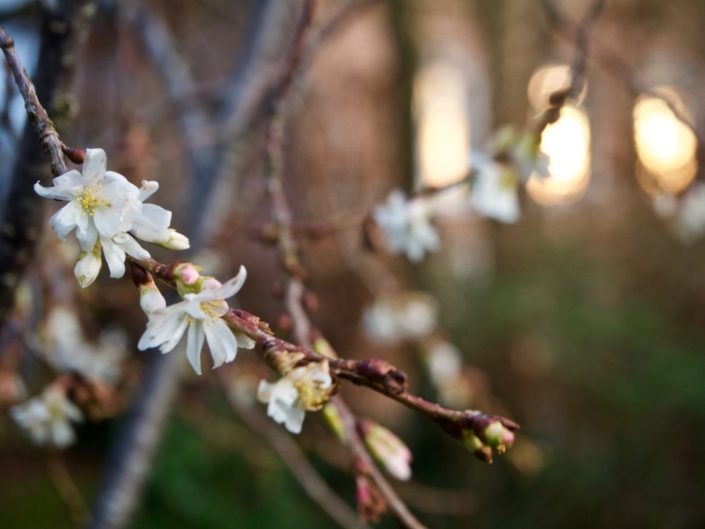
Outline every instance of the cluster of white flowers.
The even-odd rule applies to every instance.
[[[301,432],[302,426],[306,411],[319,411],[329,399],[333,390],[333,385],[327,360],[319,363],[310,363],[304,366],[293,369],[273,384],[262,379],[258,389],[258,399],[267,405],[267,414],[277,423],[284,424],[288,431],[297,434]]]
[[[377,299],[373,305],[366,310],[363,316],[363,324],[366,334],[375,341],[388,344],[403,340],[418,340],[432,333],[436,329],[438,308],[432,297],[420,292],[412,292]]]
[[[470,164],[470,205],[473,211],[482,216],[504,223],[514,223],[520,218],[520,210],[518,194],[518,184],[524,172],[542,171],[541,174],[546,173],[548,160],[542,152],[532,158],[520,149],[513,149],[512,165],[497,162],[495,159],[481,152],[472,152]],[[393,190],[389,195],[385,204],[379,205],[373,211],[372,218],[382,231],[388,250],[394,255],[405,254],[410,261],[419,262],[428,253],[440,250],[441,243],[438,233],[432,223],[432,217],[444,208],[439,192],[434,198],[421,196],[407,199],[401,190]]]
[[[393,254],[399,254],[404,253],[410,260],[415,262],[419,261],[428,253],[436,251],[440,248],[440,239],[430,220],[432,213],[429,202],[420,197],[408,201],[401,190],[394,190],[389,194],[386,204],[377,206],[372,214],[373,218],[384,234],[388,249]]]
[[[171,222],[171,212],[157,205],[144,203],[159,187],[156,181],[143,181],[140,189],[118,173],[106,170],[107,158],[103,149],[87,149],[82,171],[71,170],[53,179],[53,186],[45,187],[36,182],[34,189],[40,196],[69,202],[51,217],[50,224],[60,239],[64,241],[74,229],[82,252],[74,271],[80,285],[84,288],[94,282],[101,268],[101,249],[109,268],[111,277],[123,277],[125,270],[125,260],[127,255],[137,259],[150,258],[149,252],[140,246],[136,238],[172,249],[185,249],[189,247],[188,239],[169,227]]]
[[[138,243],[138,239],[173,249],[189,248],[189,239],[170,228],[172,213],[157,205],[144,202],[159,188],[155,181],[144,181],[139,189],[120,174],[106,170],[107,157],[102,149],[86,149],[82,171],[71,170],[53,179],[53,186],[47,187],[35,184],[35,191],[43,197],[67,201],[66,205],[51,217],[50,224],[62,241],[74,230],[82,252],[74,271],[80,285],[86,287],[95,281],[101,267],[101,251],[107,261],[111,277],[124,276],[126,256],[142,261],[151,255]],[[232,297],[241,289],[246,279],[246,270],[242,266],[236,276],[223,284],[213,277],[201,276],[199,268],[187,263],[177,267],[174,272],[176,287],[183,300],[167,307],[165,299],[149,275],[140,287],[140,305],[149,318],[146,329],[138,344],[140,350],[156,347],[163,353],[171,352],[187,333],[186,355],[195,372],[201,375],[201,355],[203,344],[207,341],[215,368],[234,360],[239,348],[252,348],[256,343],[246,335],[232,331],[222,317],[230,310],[225,299]],[[113,335],[104,335],[97,347],[85,342],[75,314],[59,307],[48,318],[47,332],[51,345],[48,359],[58,370],[79,372],[85,376],[111,383],[117,379],[125,344]],[[66,446],[74,440],[70,422],[83,419],[80,410],[66,399],[64,390],[51,385],[42,395],[14,408],[13,417],[37,443],[50,442],[58,446]]]
[[[15,406],[11,410],[12,417],[21,427],[27,431],[34,442],[41,445],[48,444],[63,448],[73,443],[75,439],[75,434],[71,423],[83,421],[83,416],[79,408],[68,400],[63,389],[55,386],[49,386],[38,396],[20,405]]]

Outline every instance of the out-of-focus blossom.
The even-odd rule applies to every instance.
[[[41,445],[49,444],[62,448],[67,447],[75,441],[75,434],[71,422],[79,422],[83,420],[83,416],[79,408],[67,399],[63,390],[54,386],[50,386],[44,390],[42,394],[20,405],[14,406],[11,410],[11,415],[21,428],[26,431],[35,443]]]
[[[439,400],[448,405],[456,407],[467,407],[472,395],[472,386],[470,380],[466,377],[463,369],[461,353],[454,345],[444,340],[435,339],[424,344],[426,348],[425,357],[430,380],[438,392]]]
[[[267,415],[279,424],[284,424],[288,431],[297,434],[301,432],[302,426],[306,411],[319,411],[329,399],[333,389],[332,381],[327,360],[319,363],[312,363],[294,369],[274,383],[270,383],[264,380],[260,381],[258,392],[258,399],[263,403],[267,404]]]
[[[239,273],[233,278],[222,284],[216,280],[203,281],[201,291],[183,294],[183,301],[148,314],[149,319],[147,327],[138,344],[138,349],[143,350],[153,347],[158,347],[162,353],[168,353],[179,343],[183,335],[187,331],[187,357],[196,374],[201,374],[201,353],[204,341],[207,341],[213,361],[213,367],[216,368],[235,359],[239,347],[249,349],[254,347],[254,341],[246,336],[232,331],[222,319],[229,309],[226,299],[235,295],[243,286],[247,274],[244,267],[240,267]]]
[[[411,452],[408,448],[396,435],[386,428],[376,423],[369,421],[362,421],[361,426],[365,442],[370,450],[371,454],[381,463],[390,475],[400,480],[407,481],[411,476],[411,466],[412,456]]]
[[[387,247],[392,254],[399,254],[404,253],[411,261],[418,262],[429,252],[437,251],[440,247],[440,240],[438,234],[430,221],[432,213],[428,203],[422,198],[408,200],[400,190],[393,190],[389,195],[386,203],[376,207],[373,213],[373,218],[384,234]]]
[[[689,242],[696,240],[705,233],[705,184],[697,183],[692,186],[684,196],[675,217],[675,224],[677,233],[684,241]]]
[[[115,330],[106,330],[102,332],[96,344],[86,341],[78,319],[74,311],[64,307],[56,307],[49,315],[47,322],[47,347],[48,361],[58,370],[62,372],[76,372],[90,379],[109,384],[116,384],[122,372],[122,364],[127,354],[127,338],[123,331]]]
[[[517,193],[517,180],[515,172],[481,153],[473,153],[472,158],[473,177],[470,200],[473,208],[478,214],[504,223],[514,223],[519,219],[520,213],[519,201]]]
[[[402,295],[378,299],[365,313],[363,317],[364,328],[369,337],[381,343],[391,343],[401,340],[417,340],[429,335],[437,326],[437,306],[430,296],[420,293],[406,293]]]

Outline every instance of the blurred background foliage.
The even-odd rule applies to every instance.
[[[414,283],[438,297],[442,324],[469,364],[480,370],[473,383],[491,388],[491,411],[507,414],[523,425],[516,446],[492,465],[482,465],[428,422],[355,388],[345,389],[357,410],[390,424],[414,452],[413,482],[399,486],[402,496],[430,527],[534,528],[696,528],[705,526],[705,384],[701,381],[705,368],[705,242],[682,243],[651,208],[652,189],[635,177],[639,165],[633,141],[633,96],[598,66],[591,65],[584,103],[591,129],[589,182],[576,198],[545,207],[534,197],[523,195],[523,218],[517,225],[496,225],[482,219],[448,218],[439,223],[447,246],[416,269],[397,267]],[[572,46],[553,35],[538,1],[512,0],[382,0],[358,13],[326,43],[313,65],[291,128],[287,156],[297,217],[311,219],[381,202],[389,188],[418,180],[418,117],[413,111],[413,78],[429,60],[452,60],[467,74],[470,148],[482,148],[501,124],[521,126],[532,113],[526,90],[532,74],[545,63],[570,63]],[[311,502],[268,447],[231,414],[219,389],[189,379],[171,420],[133,529],[263,527],[330,527],[333,523]],[[108,15],[98,18],[76,86],[79,105],[68,143],[83,145],[97,137],[124,167],[131,167],[130,147],[136,133],[149,148],[148,168],[174,184],[163,188],[171,210],[184,203],[178,141],[171,130],[168,112],[158,104],[160,90],[135,52],[134,37]],[[701,123],[705,6],[701,1],[614,0],[609,2],[594,37],[618,50],[646,85],[678,85],[695,123]],[[360,313],[370,298],[345,266],[347,247],[355,247],[357,236],[344,233],[337,239],[305,243],[304,259],[312,270],[310,285],[321,297],[320,324],[340,352],[365,356],[385,355],[407,366],[420,393],[432,397],[434,391],[408,350],[381,351],[358,337]],[[62,479],[51,466],[52,455],[29,446],[6,417],[0,423],[0,527],[65,529],[74,526],[52,483]],[[224,228],[208,240],[222,271],[244,261],[252,275],[241,303],[273,321],[281,310],[268,293],[274,271],[270,252],[247,239],[248,223],[261,217],[259,150],[254,148],[227,199],[232,205],[221,217]],[[180,35],[180,45],[205,83],[224,78],[225,50],[240,38],[254,2],[206,1],[151,2]],[[106,453],[123,418],[81,426],[79,443],[67,451],[67,466],[87,502],[95,491]],[[301,441],[317,468],[341,496],[353,503],[354,483],[318,417],[309,416]],[[80,293],[93,318],[119,320],[137,337],[143,323],[129,295],[116,295],[117,286],[103,284],[100,293]],[[567,13],[581,13],[588,1],[561,1]],[[31,27],[32,10],[23,8],[17,17],[22,28]],[[333,0],[321,2],[323,12],[336,8]],[[384,519],[380,527],[396,527],[394,520]]]

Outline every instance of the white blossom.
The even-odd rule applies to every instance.
[[[83,421],[83,416],[79,408],[67,399],[63,390],[54,386],[50,386],[40,395],[20,405],[14,406],[11,410],[11,416],[29,435],[34,442],[39,445],[50,444],[63,448],[73,443],[76,438],[71,423]]]
[[[201,374],[201,352],[204,341],[207,341],[213,361],[213,367],[216,368],[235,359],[239,347],[248,349],[254,347],[254,341],[245,335],[233,332],[221,318],[230,309],[225,299],[234,296],[242,287],[246,279],[246,271],[244,267],[240,267],[239,273],[233,278],[222,284],[216,280],[204,281],[204,287],[198,292],[184,294],[184,301],[166,307],[149,313],[147,327],[138,344],[140,350],[159,346],[161,353],[168,353],[180,342],[183,335],[187,330],[187,357],[196,374]]]
[[[440,239],[430,220],[432,211],[427,203],[421,198],[408,201],[400,190],[393,190],[389,195],[386,203],[376,207],[373,213],[373,218],[384,234],[389,251],[393,254],[404,253],[412,261],[416,262],[421,260],[427,252],[437,251],[440,247]]]
[[[437,306],[431,297],[421,293],[413,292],[395,296],[389,296],[378,299],[365,313],[363,317],[364,329],[369,337],[381,343],[392,343],[399,340],[418,340],[430,334],[437,326]]]
[[[514,223],[519,219],[520,213],[516,179],[514,172],[504,167],[500,164],[481,153],[474,153],[472,157],[472,164],[474,175],[471,191],[471,204],[474,210],[481,215],[499,221],[507,223]]]
[[[267,415],[279,424],[284,424],[289,432],[297,434],[301,432],[305,411],[318,411],[329,398],[333,388],[328,363],[326,361],[319,363],[310,363],[305,366],[294,369],[273,384],[261,379],[258,391],[258,401],[267,404]]]
[[[82,287],[91,284],[97,275],[96,266],[100,264],[93,256],[97,256],[102,249],[112,277],[123,277],[125,270],[124,262],[127,255],[137,259],[150,258],[149,252],[142,248],[134,237],[159,244],[187,247],[183,236],[170,229],[171,212],[157,205],[144,203],[159,187],[155,181],[142,181],[142,187],[138,188],[121,175],[107,170],[107,158],[103,149],[87,149],[81,172],[71,170],[53,179],[53,185],[47,188],[36,182],[34,189],[40,196],[69,202],[51,217],[50,224],[60,239],[65,240],[74,229],[83,254],[74,272]]]
[[[107,384],[113,384],[117,382],[122,372],[122,363],[127,355],[127,338],[123,331],[115,330],[106,330],[101,333],[97,342],[93,343],[86,341],[78,319],[75,313],[66,307],[56,307],[49,315],[47,322],[47,336],[49,343],[47,348],[48,360],[59,372],[77,372],[90,379],[100,381]]]
[[[693,185],[684,196],[675,217],[676,230],[679,236],[686,242],[691,242],[702,236],[705,232],[705,184],[698,183]]]

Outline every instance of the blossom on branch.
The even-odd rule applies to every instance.
[[[184,301],[148,313],[149,318],[146,330],[139,341],[138,348],[142,350],[158,346],[162,353],[169,353],[179,342],[187,330],[187,357],[196,374],[201,374],[201,352],[204,341],[207,341],[213,361],[214,369],[235,359],[239,347],[249,349],[254,347],[254,341],[245,335],[233,332],[221,318],[230,310],[225,299],[235,295],[242,287],[246,279],[246,269],[241,266],[238,274],[223,284],[213,278],[201,278],[192,286],[191,291],[183,293]]]
[[[420,198],[407,200],[401,190],[393,190],[389,195],[386,203],[376,207],[372,215],[373,219],[380,228],[384,234],[388,249],[393,254],[404,253],[412,261],[417,262],[421,260],[427,252],[436,252],[440,247],[440,239],[430,220],[432,212],[427,202]]]
[[[517,193],[517,181],[516,172],[481,153],[473,153],[472,158],[473,176],[470,201],[473,208],[480,215],[505,223],[515,223],[519,218],[520,214],[519,201]]]
[[[159,188],[157,181],[144,181],[139,189],[118,173],[106,170],[107,158],[103,149],[87,149],[82,171],[71,170],[53,179],[53,186],[45,187],[37,182],[34,187],[36,193],[46,198],[61,200],[69,202],[51,217],[50,224],[60,239],[65,240],[70,233],[75,230],[82,253],[76,265],[75,274],[82,288],[90,285],[97,277],[101,264],[99,256],[102,249],[112,277],[123,277],[125,270],[124,262],[127,255],[137,259],[150,258],[150,253],[140,246],[135,237],[174,249],[188,248],[188,239],[169,228],[172,213],[158,205],[142,203]]]
[[[81,410],[67,399],[63,389],[55,386],[49,386],[37,397],[31,399],[23,404],[15,406],[11,409],[12,418],[26,431],[34,442],[39,445],[50,444],[60,448],[67,447],[75,441],[75,435],[71,423],[83,421]]]
[[[327,360],[319,363],[312,363],[294,369],[273,384],[262,379],[258,389],[258,401],[268,404],[266,414],[279,424],[284,424],[289,432],[297,434],[301,432],[302,426],[306,411],[319,411],[329,399],[334,389]]]

